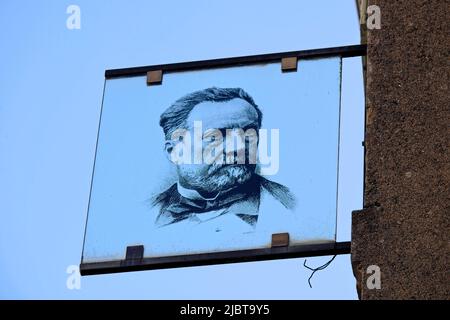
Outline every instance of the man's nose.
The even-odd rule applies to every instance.
[[[224,154],[227,164],[245,164],[245,149],[246,151],[245,139],[243,135],[237,133],[231,136],[227,136],[224,140]]]

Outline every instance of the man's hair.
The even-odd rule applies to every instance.
[[[161,114],[159,124],[163,129],[166,139],[170,139],[171,135],[176,129],[186,127],[186,121],[193,108],[198,104],[206,101],[219,102],[225,102],[236,98],[240,98],[246,101],[255,108],[258,115],[258,127],[261,128],[262,118],[262,112],[256,104],[251,96],[241,88],[220,88],[212,87],[206,89],[193,92],[182,97],[175,102]]]

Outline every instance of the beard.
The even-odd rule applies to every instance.
[[[224,164],[226,165],[213,164],[208,169],[206,176],[202,176],[192,173],[188,173],[186,177],[191,185],[197,189],[212,193],[223,191],[243,184],[249,181],[255,171],[255,165],[238,164],[230,165]]]
[[[246,183],[251,177],[254,171],[247,165],[221,165],[216,168],[212,167],[208,171],[209,175],[208,182],[219,188],[221,190],[229,188]]]

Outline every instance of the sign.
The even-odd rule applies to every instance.
[[[312,249],[335,249],[341,76],[341,57],[350,52],[347,46],[340,50],[307,51],[107,71],[80,273],[87,274],[179,266],[278,258],[277,254],[294,257],[303,251],[313,255]]]

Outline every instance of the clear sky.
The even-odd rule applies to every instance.
[[[45,298],[68,299],[114,298],[135,299],[357,299],[349,255],[338,256],[328,268],[314,275],[310,289],[307,280],[311,272],[303,267],[303,259],[295,259],[149,271],[97,276],[82,277],[80,290],[69,290],[66,285],[68,265],[78,265],[80,261],[104,79],[104,70],[117,68],[347,45],[359,43],[359,24],[354,0],[290,0],[270,1],[258,0],[126,1],[98,0],[94,1],[2,0],[0,7],[0,161],[0,298],[41,299]],[[338,219],[338,241],[350,240],[350,212],[362,206],[363,85],[360,58],[343,59],[343,72]],[[77,4],[81,10],[81,30],[69,30],[66,26],[67,6]],[[308,258],[308,266],[319,266],[331,257]]]

